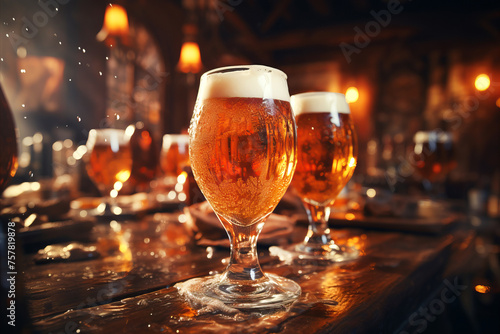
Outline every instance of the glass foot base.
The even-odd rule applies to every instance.
[[[330,244],[315,246],[302,243],[281,247],[273,246],[269,248],[270,255],[279,257],[281,261],[287,264],[323,264],[336,263],[350,261],[357,259],[359,256],[359,249],[345,245],[338,245],[332,242]]]
[[[192,279],[175,285],[178,290],[180,295],[184,296],[194,308],[202,308],[214,312],[220,312],[228,314],[233,314],[239,311],[255,311],[259,312],[266,310],[286,309],[301,295],[301,288],[297,283],[289,279],[272,274],[266,274],[263,278],[253,281],[237,281],[224,279],[222,275],[218,275]]]

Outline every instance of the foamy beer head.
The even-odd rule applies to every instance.
[[[247,66],[233,66],[220,68],[204,73],[201,78],[197,100],[204,100],[208,98],[229,98],[233,97],[250,98],[275,99],[290,102],[290,97],[286,80],[287,78],[286,74],[279,70],[261,65],[251,65]]]
[[[333,112],[346,114],[350,114],[350,108],[345,98],[344,94],[331,92],[309,92],[307,93],[302,93],[293,95],[290,101],[293,110],[296,116],[303,113],[322,112]]]
[[[297,155],[297,165],[292,182],[294,188],[303,201],[318,206],[328,205],[334,200],[351,177],[357,164],[357,145],[356,134],[350,116],[350,110],[343,94],[328,92],[311,92],[291,96],[291,105],[296,117],[298,150]]]
[[[94,146],[99,145],[104,145],[111,146],[113,151],[116,151],[120,146],[124,146],[129,144],[130,139],[134,132],[135,127],[131,126],[126,129],[127,130],[111,128],[97,129],[91,129],[89,132],[89,136],[86,145],[89,150],[92,150]]]
[[[229,223],[247,226],[257,223],[272,212],[290,184],[296,161],[296,131],[285,74],[278,70],[263,66],[253,65],[221,68],[205,73],[201,79],[199,92],[189,130],[190,141],[189,148],[191,165],[196,182],[216,213]]]

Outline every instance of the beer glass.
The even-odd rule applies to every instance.
[[[87,149],[86,169],[89,176],[101,193],[105,198],[104,204],[106,205],[104,212],[112,212],[116,196],[123,185],[130,177],[132,165],[132,157],[130,145],[130,139],[134,131],[134,126],[129,126],[126,130],[110,128],[90,130],[86,145]]]
[[[453,143],[451,133],[439,129],[431,131],[418,131],[414,136],[414,145],[410,160],[415,168],[416,173],[420,178],[425,190],[429,192],[433,195],[439,195],[443,191],[442,186],[445,179],[448,174],[456,165],[453,152]]]
[[[230,262],[223,274],[193,279],[178,286],[179,292],[193,302],[213,300],[233,309],[245,310],[281,308],[288,305],[300,295],[300,286],[292,280],[272,274],[265,274],[259,264],[256,243],[265,221],[279,202],[290,184],[296,164],[296,133],[294,117],[290,105],[286,75],[279,70],[263,66],[254,65],[219,68],[205,73],[201,78],[197,99],[189,130],[189,153],[192,170],[199,187],[212,207],[229,236],[231,247]]]
[[[186,134],[164,134],[160,159],[160,166],[166,177],[176,177],[182,172],[183,168],[189,165],[189,136]]]
[[[297,166],[292,182],[292,186],[301,199],[308,215],[309,225],[307,235],[302,243],[294,246],[294,251],[303,259],[325,260],[335,262],[339,262],[353,259],[357,257],[359,253],[356,249],[340,245],[333,240],[328,225],[330,207],[352,176],[357,163],[357,138],[350,115],[350,110],[343,94],[330,92],[311,92],[291,96],[291,104],[296,116],[298,149],[297,156]]]
[[[9,181],[13,178],[17,170],[18,164],[17,138],[15,128],[14,119],[1,86],[0,87],[0,147],[1,145],[0,154],[0,196],[7,186]]]

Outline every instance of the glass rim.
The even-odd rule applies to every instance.
[[[116,133],[120,132],[124,133],[126,130],[127,129],[117,128],[95,128],[90,130],[89,129],[89,133],[93,132],[94,133],[102,133],[107,132],[111,133],[115,132]]]
[[[126,129],[118,128],[104,128],[90,129],[86,143],[86,147],[91,147],[98,143],[106,142],[109,138],[114,138],[119,140],[121,144],[128,144],[134,132],[135,128],[129,125]]]
[[[255,65],[240,65],[226,66],[212,69],[206,72],[202,75],[202,78],[210,75],[217,74],[221,74],[239,72],[239,71],[244,72],[253,69],[259,70],[266,71],[270,73],[274,72],[282,76],[285,80],[288,78],[285,72],[279,69],[265,65],[253,64]]]
[[[188,134],[165,134],[161,137],[166,138],[164,137],[169,138],[169,137],[172,138],[182,138],[187,137],[190,135]]]
[[[310,91],[308,92],[299,93],[291,95],[290,102],[294,111],[295,115],[323,112],[333,112],[350,115],[351,114],[350,107],[343,93],[328,91]]]
[[[189,142],[189,135],[187,134],[164,134],[162,137],[162,149],[165,145],[173,143],[186,144]]]
[[[339,92],[321,91],[310,91],[312,92],[307,92],[299,93],[291,95],[291,96],[302,97],[311,97],[317,95],[327,95],[336,96],[340,95],[344,97],[345,99],[345,94]]]

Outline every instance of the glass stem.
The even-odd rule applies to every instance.
[[[330,234],[330,230],[328,226],[328,221],[330,213],[330,207],[326,206],[319,206],[313,205],[309,203],[304,203],[305,208],[308,216],[309,224],[308,231],[306,236],[304,240],[304,244],[308,247],[315,248],[321,249],[325,245],[331,245],[332,241]]]
[[[257,239],[264,225],[264,221],[248,226],[242,226],[230,223],[221,217],[221,220],[229,236],[231,244],[231,251],[230,262],[224,274],[226,279],[240,281],[251,281],[260,279],[265,276],[258,261],[257,246]]]

